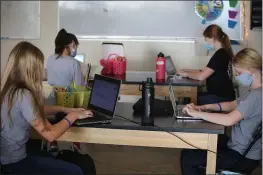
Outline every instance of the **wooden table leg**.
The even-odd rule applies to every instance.
[[[198,99],[197,95],[198,91],[198,87],[192,87],[191,90],[192,88],[191,93],[191,103],[197,104],[197,97]]]
[[[212,152],[208,151],[207,154],[207,161],[206,174],[215,174],[216,172],[216,160],[217,156],[214,152],[218,153],[217,152],[217,145],[218,135],[214,134],[209,134],[208,137],[208,142],[207,149],[212,151],[214,151]]]

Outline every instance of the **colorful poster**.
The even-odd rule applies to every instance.
[[[229,5],[230,7],[228,11],[228,18],[229,16],[228,23],[228,27],[232,29],[235,28],[235,27],[237,23],[237,22],[236,18],[239,11],[238,7],[237,3],[238,5],[238,0],[229,0]]]
[[[229,3],[230,7],[235,8],[238,2],[238,0],[229,0]]]
[[[224,5],[222,0],[207,0],[209,1],[201,0],[197,0],[195,3],[195,11],[198,16],[202,19],[202,23],[205,24],[206,21],[212,21],[217,19],[222,13]]]

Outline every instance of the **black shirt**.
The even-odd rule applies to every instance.
[[[210,60],[207,66],[209,68],[214,70],[214,72],[211,76],[207,78],[206,83],[208,93],[211,94],[217,95],[218,97],[222,97],[235,98],[235,94],[232,79],[231,65],[232,63],[231,61],[232,59],[226,49],[222,48],[218,50],[217,50]]]

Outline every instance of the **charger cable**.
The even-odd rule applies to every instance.
[[[214,151],[207,149],[203,149],[196,146],[190,143],[177,135],[171,132],[170,132],[163,128],[156,125],[153,126],[169,134],[174,136],[175,137],[179,139],[185,143],[189,145],[194,148],[198,149],[199,150],[207,151],[213,153],[222,157],[230,159],[231,158],[224,156],[226,155],[222,155]],[[133,123],[138,124],[136,125],[141,125],[141,123],[127,118],[120,115],[114,115],[116,116],[124,119]]]

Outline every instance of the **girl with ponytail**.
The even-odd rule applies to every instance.
[[[51,55],[48,59],[47,64],[47,73],[48,83],[53,86],[69,86],[72,81],[75,80],[77,86],[78,85],[83,85],[83,78],[82,73],[80,67],[80,62],[73,58],[76,56],[79,43],[75,35],[68,33],[65,29],[61,29],[57,35],[55,39],[55,53]]]
[[[202,92],[198,93],[198,104],[200,105],[230,101],[235,100],[235,94],[232,79],[232,65],[233,53],[228,35],[217,25],[214,24],[207,27],[203,33],[206,42],[205,47],[210,51],[215,50],[214,54],[211,58],[206,67],[200,71],[188,69],[182,69],[177,71],[177,73],[186,77],[202,81],[206,80],[207,92]]]
[[[74,59],[77,53],[77,48],[79,44],[77,37],[73,34],[69,33],[64,29],[61,29],[58,33],[55,39],[55,53],[51,55],[48,59],[47,64],[47,74],[48,84],[52,86],[60,86],[69,87],[71,82],[75,80],[77,86],[84,84],[83,77],[81,70],[80,63],[78,60]],[[55,101],[54,92],[52,92],[49,96],[46,103],[50,105],[55,105]],[[57,152],[58,150],[57,143],[53,141],[50,145],[49,150],[52,152]],[[80,152],[80,144],[78,143],[73,143],[73,149],[76,151]]]

